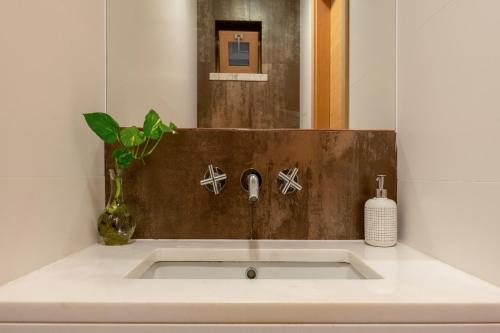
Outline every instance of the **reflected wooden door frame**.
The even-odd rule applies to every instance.
[[[349,87],[349,0],[312,0],[313,4],[313,89],[312,124],[315,129],[327,128],[336,129],[348,129]]]

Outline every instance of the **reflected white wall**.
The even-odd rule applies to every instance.
[[[313,65],[312,61],[313,45],[313,41],[312,20],[313,22],[312,0],[300,0],[300,128],[311,128],[312,124],[312,95]]]
[[[350,0],[350,21],[349,26],[350,38],[349,99],[349,128],[354,129],[396,129],[396,7],[395,0]]]
[[[107,88],[107,107],[110,114],[117,118],[121,125],[141,125],[145,114],[150,108],[155,108],[164,120],[173,121],[180,127],[196,127],[197,123],[197,0],[107,0],[107,11]]]

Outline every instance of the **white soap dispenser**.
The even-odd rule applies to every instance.
[[[365,205],[365,242],[370,245],[380,247],[387,247],[394,246],[397,241],[397,206],[395,201],[387,198],[387,191],[384,186],[385,175],[377,175],[376,182],[378,183],[378,187],[376,191],[376,197],[367,201]]]

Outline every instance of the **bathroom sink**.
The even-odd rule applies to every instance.
[[[262,280],[277,279],[322,279],[378,279],[382,277],[348,250],[305,250],[241,249],[157,249],[131,272],[127,276],[127,278],[138,279],[247,279],[251,280],[258,279]]]
[[[364,279],[364,276],[355,269],[349,263],[322,263],[300,262],[245,262],[156,262],[152,265],[142,274],[141,278],[146,279],[258,279]]]

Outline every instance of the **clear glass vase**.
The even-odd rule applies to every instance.
[[[98,231],[105,245],[124,245],[128,243],[135,230],[136,224],[131,216],[127,207],[123,200],[123,190],[121,170],[109,169],[110,183],[110,189],[108,202],[105,209],[98,219]]]

